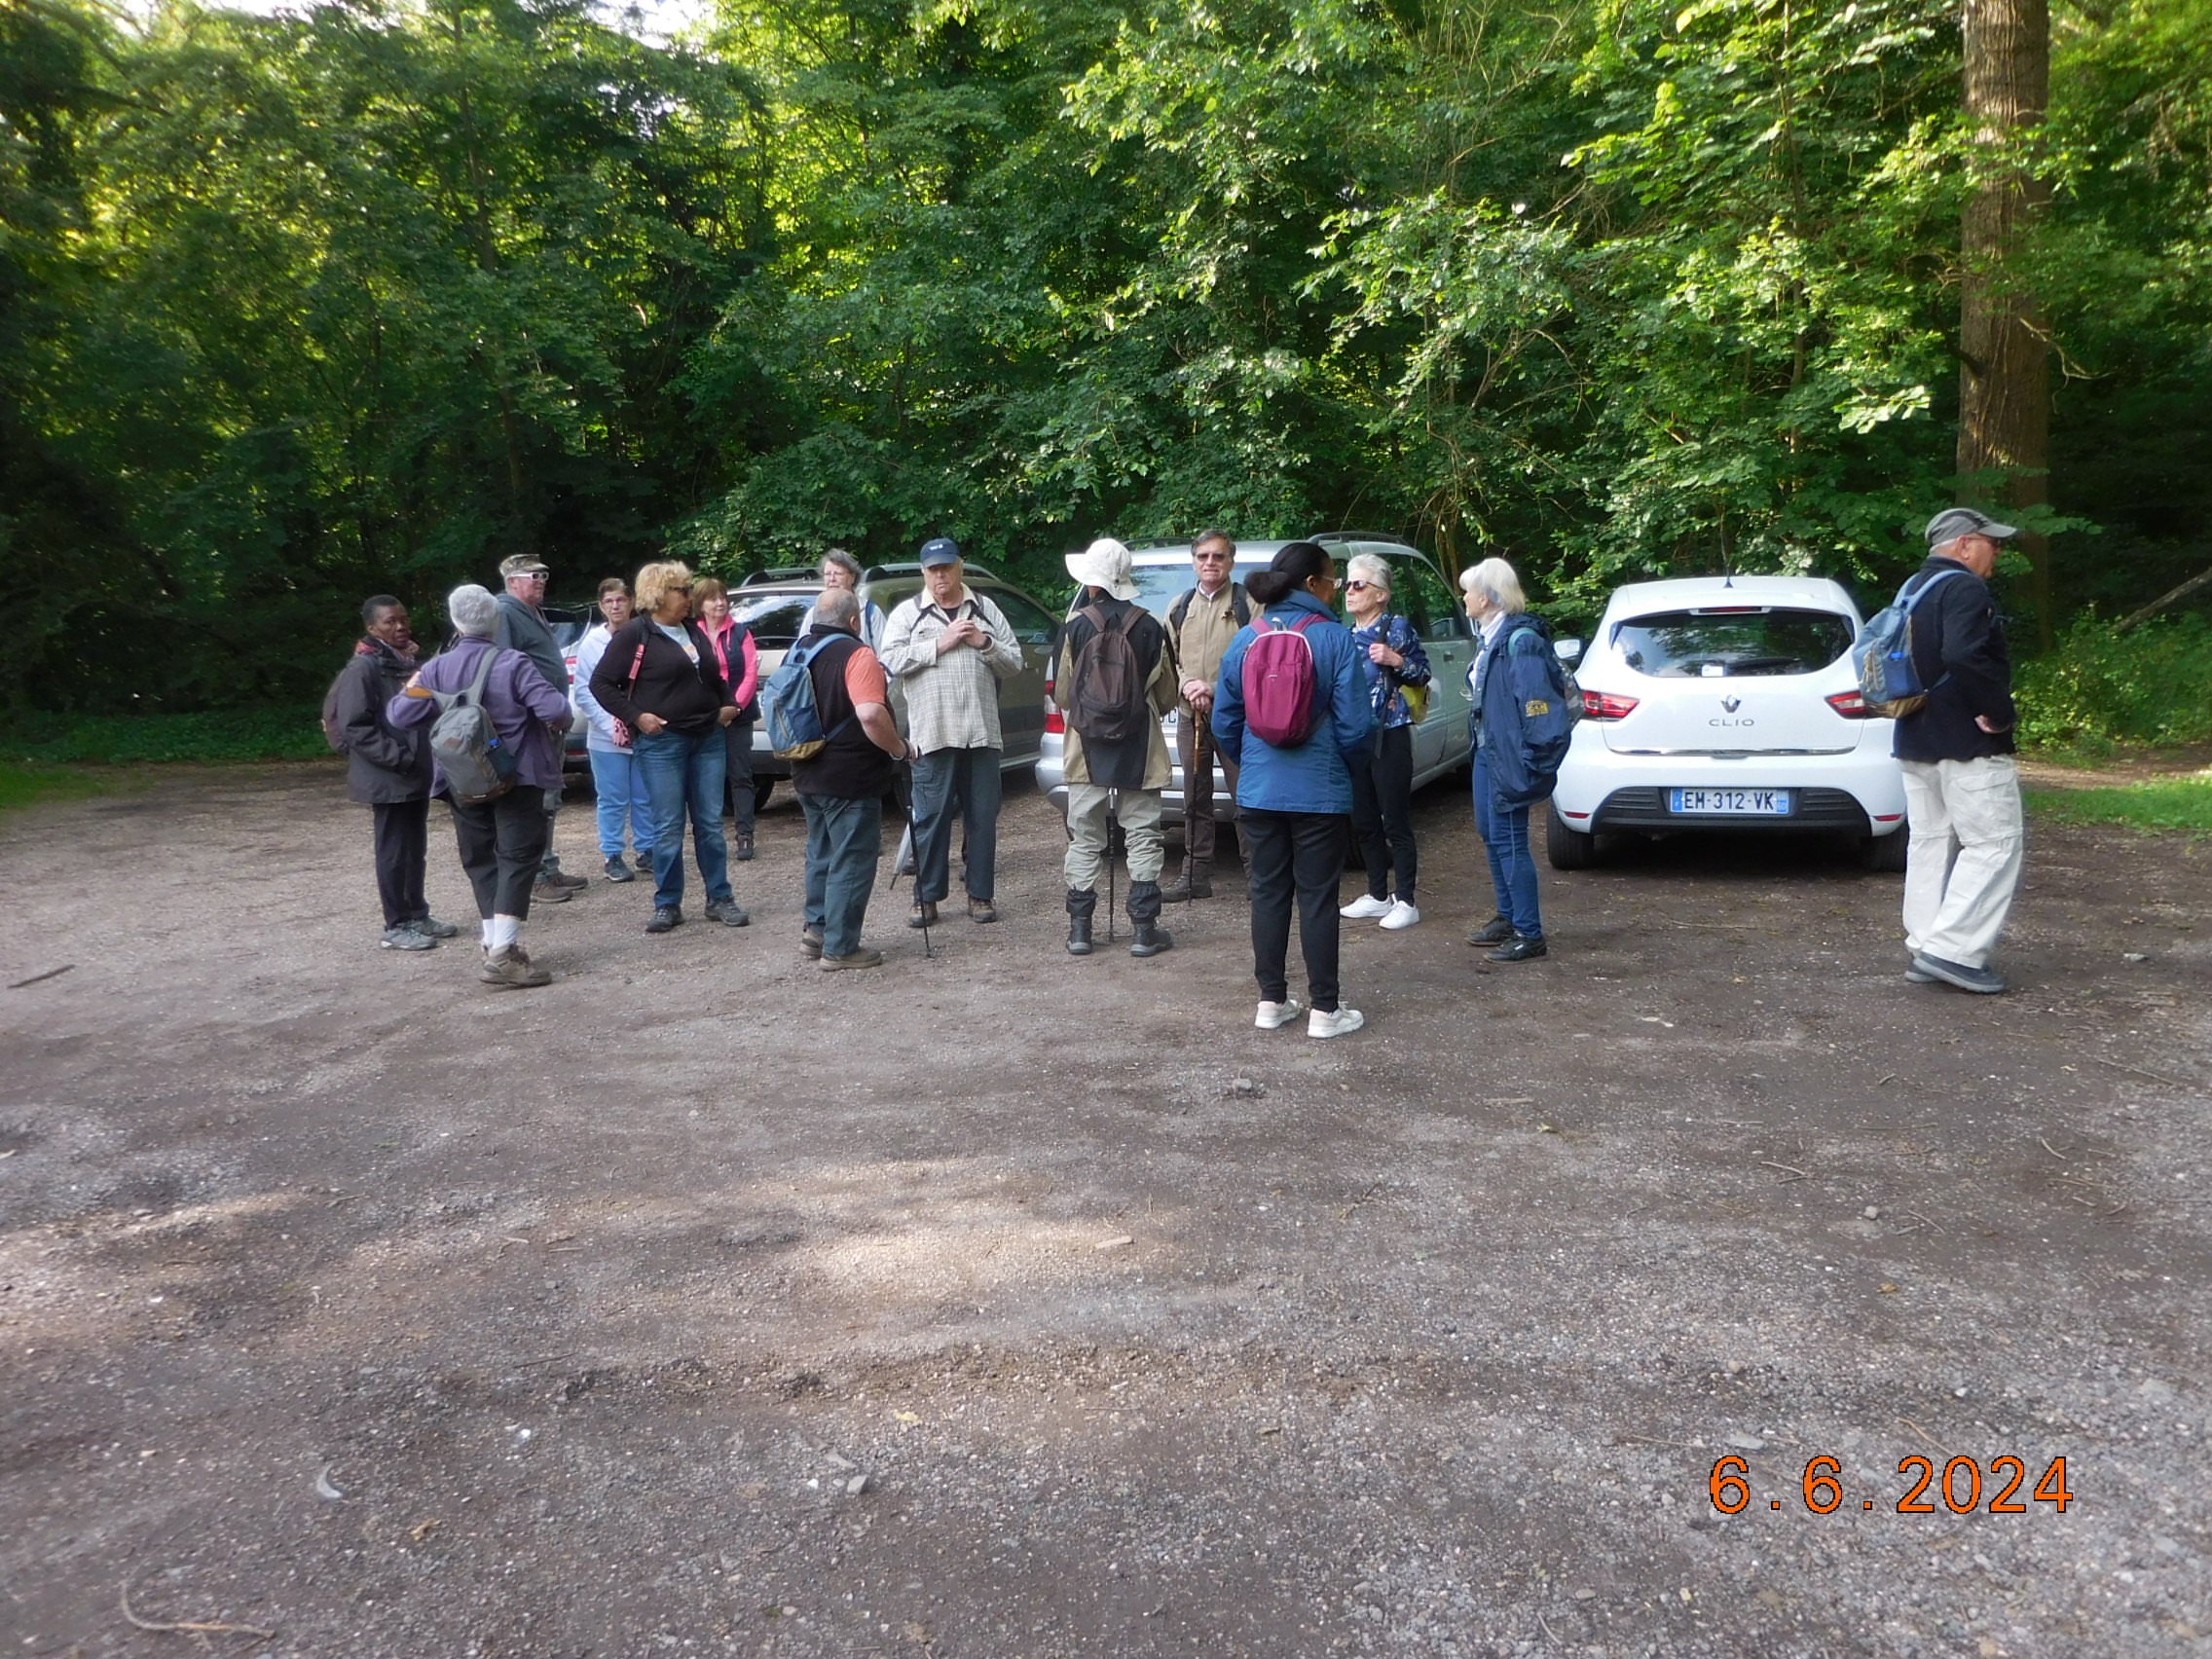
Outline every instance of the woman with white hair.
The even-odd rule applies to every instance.
[[[466,802],[455,793],[441,766],[433,766],[432,794],[446,796],[453,811],[461,861],[475,895],[482,930],[482,980],[500,989],[548,984],[551,975],[533,964],[520,940],[548,832],[543,794],[560,783],[561,756],[556,737],[573,719],[569,701],[521,651],[498,647],[493,641],[501,610],[494,594],[471,583],[450,593],[445,609],[459,638],[449,648],[419,669],[386,706],[388,721],[401,729],[430,724],[441,711],[460,701],[480,698],[500,745],[513,759],[512,779],[502,793]]]
[[[1351,818],[1367,875],[1368,893],[1340,908],[1344,918],[1379,920],[1382,929],[1396,931],[1416,925],[1420,919],[1416,900],[1418,850],[1412,825],[1413,743],[1417,701],[1423,701],[1432,674],[1418,634],[1406,617],[1388,612],[1392,579],[1385,560],[1363,552],[1348,560],[1344,593],[1375,718],[1375,729],[1361,762],[1351,765],[1353,799]]]
[[[1538,904],[1538,885],[1529,838],[1530,808],[1551,794],[1560,756],[1557,734],[1564,724],[1553,713],[1558,693],[1549,629],[1527,610],[1526,593],[1510,564],[1493,557],[1465,571],[1459,578],[1467,614],[1480,631],[1480,644],[1469,674],[1473,726],[1473,810],[1488,855],[1497,909],[1490,922],[1469,937],[1469,944],[1493,946],[1489,959],[1508,964],[1548,954]]]

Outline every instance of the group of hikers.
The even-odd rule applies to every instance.
[[[426,951],[461,930],[430,915],[424,896],[429,800],[445,797],[479,915],[484,982],[508,989],[550,982],[522,941],[533,900],[561,903],[588,882],[562,869],[552,847],[567,727],[585,719],[606,879],[653,881],[652,935],[682,925],[687,833],[711,922],[749,925],[730,886],[726,809],[739,863],[755,857],[753,752],[756,720],[789,765],[806,825],[800,949],[826,972],[874,968],[884,957],[860,938],[880,863],[884,804],[900,764],[910,768],[915,929],[941,925],[958,824],[967,919],[994,923],[1002,743],[998,685],[1021,668],[1021,647],[1000,607],[966,584],[958,545],[940,535],[920,547],[921,590],[886,614],[862,597],[859,562],[831,549],[804,633],[768,676],[723,584],[668,560],[600,584],[600,619],[577,645],[574,684],[542,611],[547,567],[525,555],[501,565],[502,594],[466,584],[447,597],[452,645],[420,661],[403,603],[384,594],[363,604],[364,635],[325,704],[325,729],[350,757],[350,793],[372,808],[386,949]],[[1418,633],[1390,609],[1387,562],[1354,554],[1343,575],[1322,544],[1297,539],[1238,582],[1234,540],[1212,529],[1193,539],[1193,585],[1161,617],[1140,605],[1130,550],[1105,537],[1064,561],[1079,591],[1056,640],[1052,691],[1065,723],[1067,953],[1092,955],[1098,889],[1119,825],[1125,844],[1132,957],[1171,950],[1162,904],[1210,897],[1219,843],[1213,769],[1229,783],[1247,869],[1258,1027],[1276,1030],[1305,1014],[1309,1036],[1331,1040],[1364,1025],[1339,983],[1340,922],[1369,919],[1393,932],[1419,924],[1410,741],[1432,678]],[[2019,872],[2017,789],[2010,776],[2009,671],[1985,581],[2009,527],[1952,508],[1929,524],[1930,575],[1971,575],[1931,604],[1917,641],[1932,690],[1897,723],[1912,836],[1904,903],[1911,978],[1987,992],[2004,984],[1985,965]],[[1504,964],[1548,954],[1529,833],[1531,807],[1549,795],[1580,704],[1509,563],[1493,557],[1460,573],[1459,588],[1478,645],[1469,674],[1474,810],[1490,869],[1495,910],[1467,940]],[[1173,711],[1184,785],[1185,858],[1176,883],[1164,887],[1163,793],[1176,779],[1163,719]],[[1340,905],[1339,884],[1356,834],[1368,890]],[[1294,912],[1307,977],[1303,1003],[1290,992],[1286,960]]]

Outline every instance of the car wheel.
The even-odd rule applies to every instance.
[[[773,794],[776,780],[771,777],[756,777],[754,782],[754,806],[756,813],[765,809]]]
[[[1579,831],[1568,827],[1555,807],[1547,810],[1545,850],[1550,866],[1560,870],[1580,870],[1592,867],[1598,861],[1597,837],[1594,833]]]
[[[1901,873],[1907,868],[1908,833],[1901,828],[1886,835],[1870,836],[1861,844],[1860,855],[1862,867],[1870,873]]]

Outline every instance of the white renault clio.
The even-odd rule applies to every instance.
[[[1866,717],[1849,648],[1862,619],[1848,593],[1832,580],[1806,577],[1714,576],[1630,584],[1615,591],[1575,670],[1585,702],[1550,805],[1546,854],[1556,869],[1579,869],[1594,863],[1604,838],[1626,833],[1662,835],[1703,830],[1824,831],[1857,839],[1867,868],[1894,871],[1905,867],[1904,802],[1900,769],[1892,755],[1894,721]]]

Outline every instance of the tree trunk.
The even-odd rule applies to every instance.
[[[2049,51],[2048,0],[1963,0],[1964,104],[1977,143],[1994,151],[1966,204],[1962,225],[1961,403],[1955,462],[1969,492],[1997,514],[2047,501],[2049,404],[2045,319],[2021,278],[2018,258],[2032,223],[2049,201],[2049,188],[2004,155],[2043,120],[2046,102]],[[2040,639],[2047,646],[2054,623],[2046,538],[2032,535],[2021,539],[2033,567],[2031,592]]]

